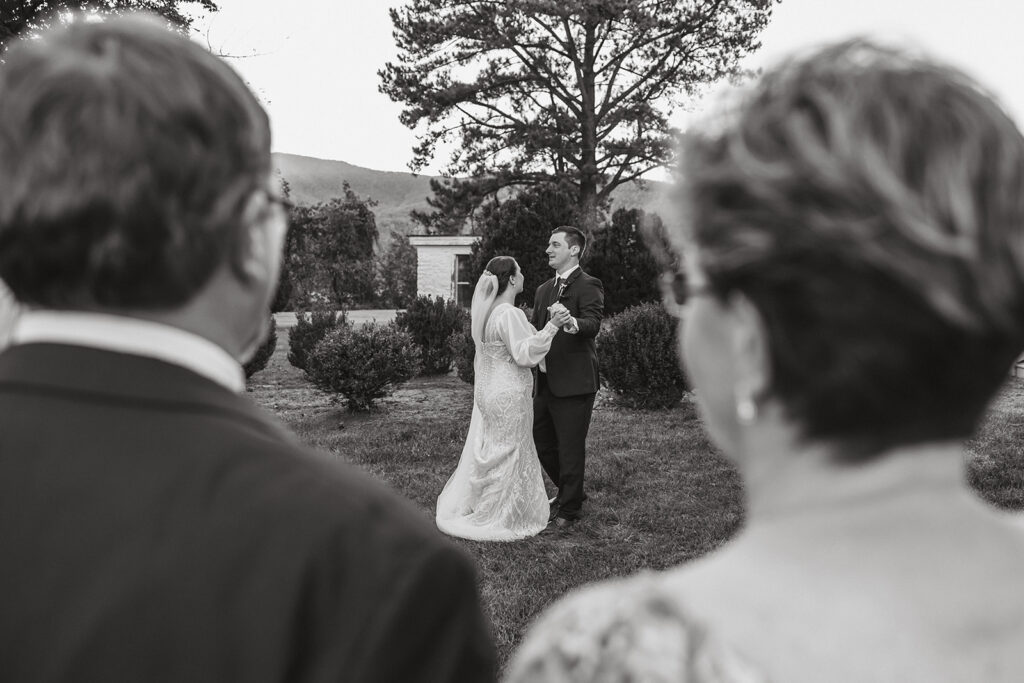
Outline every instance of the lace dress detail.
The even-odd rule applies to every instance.
[[[507,669],[505,683],[619,683],[632,681],[650,683],[766,683],[768,679],[712,636],[704,626],[687,615],[649,571],[631,578],[609,581],[583,588],[549,608],[530,629]]]
[[[458,465],[438,498],[436,516],[437,528],[450,535],[474,540],[509,541],[535,535],[547,526],[549,507],[541,468],[532,436],[533,416],[532,396],[533,378],[531,370],[546,353],[557,330],[552,323],[538,333],[529,323],[521,309],[503,303],[493,310],[483,332],[482,342],[478,345],[475,361],[474,405],[467,439]]]

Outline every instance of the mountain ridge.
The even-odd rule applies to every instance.
[[[427,197],[431,196],[430,181],[441,176],[418,175],[411,172],[374,170],[339,160],[331,160],[303,155],[275,152],[272,156],[274,168],[289,185],[291,201],[301,205],[311,205],[344,195],[343,188],[345,180],[359,197],[377,202],[373,208],[382,243],[390,243],[392,233],[415,234],[423,229],[408,216],[412,210],[428,211]],[[663,218],[669,184],[659,181],[649,180],[642,186],[635,181],[619,187],[612,194],[612,207],[638,207],[661,214]]]

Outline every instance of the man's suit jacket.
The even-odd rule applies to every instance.
[[[554,290],[555,277],[537,287],[532,318],[533,326],[541,329],[549,320],[548,306],[557,301],[561,302],[577,320],[579,330],[575,335],[560,330],[553,340],[550,350],[545,359],[547,384],[552,394],[559,397],[596,393],[600,384],[600,373],[595,338],[600,329],[604,307],[603,285],[600,280],[588,275],[578,268],[569,275],[560,294]]]
[[[301,681],[453,681],[493,679],[494,651],[477,600],[474,571],[462,553],[440,537],[422,514],[375,482],[325,456],[308,452],[250,401],[178,366],[136,356],[56,344],[27,344],[0,353],[0,656],[0,679],[14,681]]]

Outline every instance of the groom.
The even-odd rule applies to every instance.
[[[558,488],[558,495],[551,507],[550,525],[558,529],[568,529],[579,519],[584,499],[585,444],[599,380],[599,367],[595,342],[603,316],[604,296],[601,281],[584,273],[578,265],[586,247],[586,237],[578,228],[560,225],[552,231],[546,250],[548,261],[557,276],[541,285],[536,292],[532,322],[538,330],[550,319],[549,307],[557,303],[566,307],[572,317],[569,323],[555,336],[549,352],[539,368],[534,401],[534,419],[533,436],[541,463],[549,477]]]

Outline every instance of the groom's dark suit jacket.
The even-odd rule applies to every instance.
[[[205,681],[257,683],[265,681],[479,681],[493,678],[493,648],[477,600],[474,572],[462,553],[441,539],[422,514],[369,479],[323,456],[308,452],[247,399],[179,366],[134,356],[53,344],[15,346],[0,354],[0,679],[12,681]]]
[[[560,331],[553,340],[545,361],[547,383],[552,394],[557,397],[582,395],[596,392],[600,384],[600,374],[595,339],[600,329],[604,305],[603,285],[600,280],[585,273],[578,267],[568,277],[560,295],[554,290],[555,278],[546,281],[536,289],[532,320],[534,328],[541,329],[549,320],[548,306],[557,301],[561,302],[578,321],[579,330],[575,335]]]

